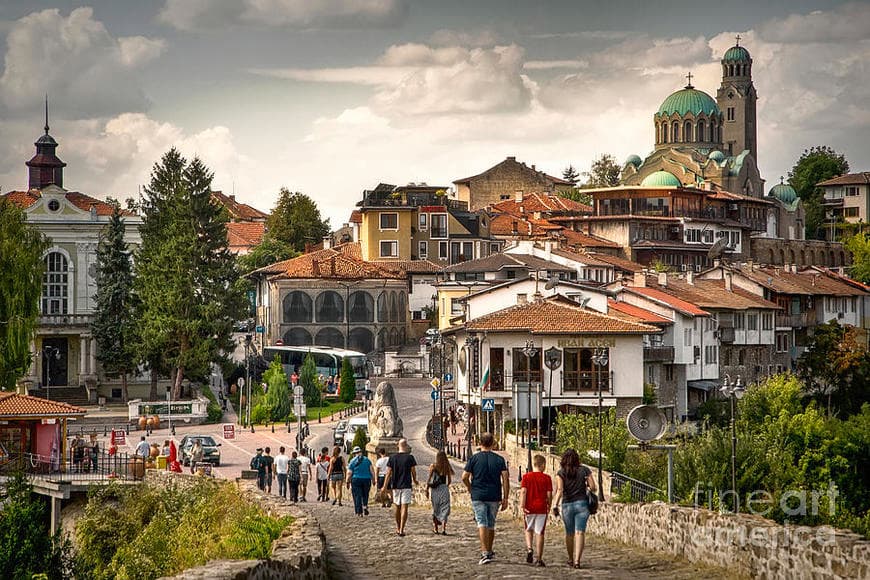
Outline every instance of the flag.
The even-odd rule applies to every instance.
[[[479,387],[484,390],[489,390],[491,385],[490,384],[490,371],[489,367],[487,367],[481,379]]]

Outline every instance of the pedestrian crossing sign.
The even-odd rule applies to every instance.
[[[486,398],[482,400],[482,410],[485,412],[495,412],[495,403],[493,398]]]

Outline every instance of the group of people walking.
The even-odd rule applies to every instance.
[[[287,456],[285,447],[281,445],[276,456],[272,457],[270,447],[258,448],[250,463],[250,468],[257,471],[258,488],[267,493],[272,493],[272,480],[277,479],[277,491],[279,496],[294,503],[306,501],[308,482],[311,477],[312,469],[312,463],[308,456],[294,450]]]

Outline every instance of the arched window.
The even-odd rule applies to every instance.
[[[403,346],[406,342],[406,330],[403,326],[400,331],[400,341]]]
[[[328,327],[329,328],[324,328],[318,331],[315,337],[315,344],[318,346],[329,346],[337,348],[344,348],[344,336],[342,332],[334,328]]]
[[[800,253],[800,263],[801,265],[805,265],[806,263],[805,258],[805,254],[804,250],[801,250]]]
[[[349,295],[348,302],[348,323],[358,323],[373,322],[374,318],[374,301],[369,293],[362,291],[357,291]]]
[[[706,134],[706,126],[704,120],[699,120],[697,124],[696,130],[697,140],[699,141],[703,141]]]
[[[679,122],[675,120],[672,124],[672,142],[677,143],[679,142]]]
[[[795,264],[795,254],[793,249],[789,249],[788,252],[789,262],[787,263],[791,264]]]
[[[839,257],[839,265],[844,266],[846,265],[846,256],[844,252],[840,250]]]
[[[663,144],[668,142],[668,128],[666,122],[663,122],[661,126],[662,132],[662,140]]]
[[[399,334],[397,328],[393,327],[390,331],[389,338],[390,344],[391,346],[395,346],[399,344]]]
[[[368,328],[355,328],[350,331],[348,338],[348,348],[354,350],[365,353],[368,353],[374,350],[374,335]]]
[[[835,266],[836,264],[835,259],[835,255],[833,250],[831,250],[829,254],[829,261],[828,265],[831,266]]]
[[[380,292],[382,293],[378,296],[377,307],[378,314],[377,314],[379,322],[388,322],[387,293],[388,292]]]
[[[285,345],[296,346],[303,346],[312,345],[312,337],[310,333],[303,328],[297,328],[292,328],[286,332],[283,337],[283,341]]]
[[[398,300],[398,304],[399,322],[405,322],[407,318],[407,311],[405,299],[405,293],[399,293]]]
[[[684,124],[683,133],[683,138],[684,142],[692,142],[692,122],[687,120]]]
[[[387,332],[386,328],[382,328],[378,333],[378,340],[377,349],[384,349],[387,345]]]
[[[774,250],[771,248],[769,251],[769,257],[768,264],[774,264],[774,259],[775,261],[774,254]]]
[[[780,249],[779,254],[779,264],[785,264],[785,251],[782,249]]]
[[[43,276],[42,299],[42,313],[48,315],[67,314],[69,310],[68,298],[69,294],[69,272],[68,261],[65,255],[59,252],[50,252],[44,257],[45,269]]]
[[[399,318],[398,311],[398,304],[397,293],[394,291],[390,292],[389,319],[390,322],[397,322]]]
[[[312,319],[312,300],[306,293],[299,291],[293,291],[285,296],[283,302],[283,323],[310,323]]]
[[[815,265],[816,263],[816,257],[815,252],[814,250],[810,250],[809,256],[811,265]]]
[[[320,292],[316,299],[317,322],[321,323],[324,322],[343,322],[344,303],[342,298],[337,292],[331,291]]]

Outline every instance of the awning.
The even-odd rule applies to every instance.
[[[692,381],[687,381],[687,387],[708,392],[716,390],[719,386],[717,382],[710,380],[696,380]]]

